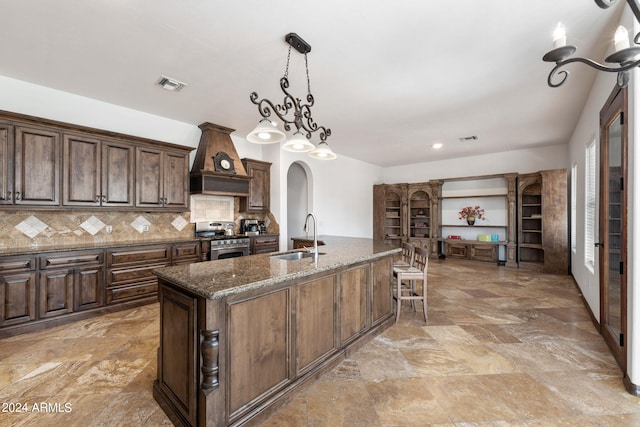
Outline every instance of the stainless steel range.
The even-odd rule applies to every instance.
[[[196,237],[211,239],[211,243],[210,260],[222,259],[243,256],[248,256],[250,252],[250,237],[238,236],[234,234],[233,230],[234,222],[216,221],[214,222],[196,222]]]

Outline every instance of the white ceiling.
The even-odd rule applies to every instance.
[[[571,65],[569,81],[557,90],[547,87],[547,76],[553,65],[540,59],[551,46],[551,33],[560,19],[566,25],[569,43],[578,45],[578,54],[599,59],[605,55],[625,2],[619,1],[615,8],[602,10],[589,0],[459,0],[455,1],[417,0],[243,0],[2,0],[2,23],[0,27],[0,75],[2,75],[197,125],[207,121],[236,129],[235,134],[244,137],[261,118],[248,96],[253,91],[276,102],[282,99],[278,81],[285,69],[288,45],[284,41],[285,33],[296,32],[313,47],[308,56],[312,91],[316,100],[312,115],[318,124],[331,128],[332,134],[328,141],[335,153],[383,166],[406,164],[568,142],[596,73],[582,65]],[[306,96],[304,56],[293,50],[289,76],[295,96]],[[188,83],[188,87],[174,94],[154,85],[162,74]],[[457,138],[478,135],[476,143],[461,143]],[[439,141],[445,146],[436,152],[430,146]]]

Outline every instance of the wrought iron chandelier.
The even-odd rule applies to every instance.
[[[285,40],[289,45],[287,60],[284,76],[280,80],[280,87],[285,95],[282,104],[276,104],[265,98],[258,100],[259,96],[255,91],[250,94],[250,101],[256,105],[262,118],[254,130],[248,134],[247,139],[251,142],[261,144],[279,143],[286,139],[286,134],[278,128],[276,123],[270,119],[272,112],[283,122],[284,129],[289,132],[293,125],[296,129],[293,135],[281,147],[284,151],[297,152],[307,152],[310,157],[323,160],[331,160],[337,157],[326,142],[327,137],[331,136],[331,130],[317,124],[312,117],[311,108],[314,104],[314,98],[311,92],[307,54],[311,51],[311,46],[295,33],[290,33],[285,36]],[[289,86],[288,74],[292,47],[305,56],[305,63],[307,82],[306,104],[299,98],[294,97],[288,90]],[[316,147],[310,141],[314,132],[319,132],[320,141]]]
[[[619,26],[614,37],[615,52],[604,59],[605,62],[618,64],[618,66],[607,66],[590,59],[570,56],[576,51],[576,47],[572,45],[566,45],[566,33],[563,26],[560,22],[553,35],[554,48],[543,56],[543,61],[557,63],[548,76],[547,82],[550,87],[560,87],[567,79],[570,72],[560,69],[566,65],[575,62],[580,62],[601,71],[618,73],[617,82],[620,87],[627,86],[629,79],[629,70],[640,65],[640,47],[636,46],[630,47],[628,33],[625,27]],[[626,0],[636,19],[640,22],[640,6],[637,0]],[[618,0],[593,0],[600,8],[606,9],[615,4]],[[633,39],[635,45],[640,44],[640,32]],[[556,76],[560,76],[556,83],[551,80]]]

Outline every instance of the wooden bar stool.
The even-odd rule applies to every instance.
[[[425,321],[427,321],[427,274],[429,254],[427,249],[416,247],[414,250],[414,258],[413,265],[407,266],[397,266],[393,268],[394,274],[397,278],[396,291],[397,308],[396,315],[396,323],[399,319],[402,300],[410,300],[414,309],[416,300],[422,300],[423,304],[423,310]],[[415,284],[417,280],[421,280],[423,284],[422,295],[417,294]]]

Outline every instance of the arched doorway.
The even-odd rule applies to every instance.
[[[312,186],[311,173],[309,167],[303,162],[295,162],[290,165],[287,174],[287,245],[288,249],[292,248],[291,237],[299,237],[304,235],[303,229],[304,223],[307,213],[312,211]]]

